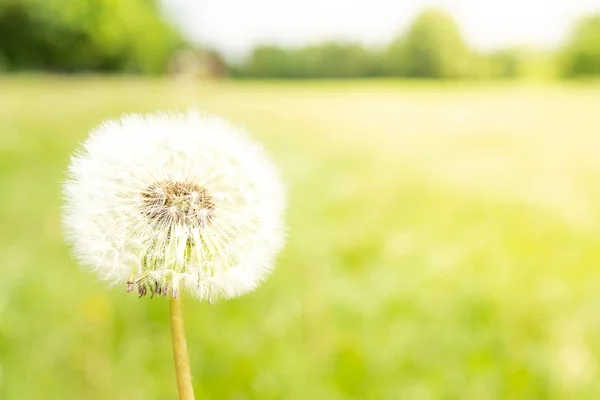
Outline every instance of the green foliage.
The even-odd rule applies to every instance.
[[[254,49],[247,62],[238,68],[234,75],[244,77],[267,78],[344,78],[374,76],[378,74],[378,66],[375,61],[375,56],[359,44],[351,43],[343,43],[327,42],[322,44],[309,46],[298,49],[286,49],[275,46],[260,46]]]
[[[126,71],[152,73],[160,72],[164,69],[170,55],[183,43],[178,33],[162,19],[156,2],[147,0],[130,0],[126,1],[104,0],[5,0],[0,6],[0,52],[9,70],[30,69],[60,71],[77,71],[81,70],[100,71]]]
[[[417,17],[407,32],[394,41],[390,46],[387,53],[388,70],[391,75],[415,78],[453,79],[467,77],[470,72],[471,55],[467,46],[460,33],[457,25],[453,18],[445,12],[438,10],[427,10]]]
[[[484,69],[481,71],[483,78],[494,79],[525,79],[548,78],[554,77],[553,67],[554,61],[551,55],[528,47],[514,47],[512,48],[506,48],[495,51],[489,54],[480,55],[480,66]]]
[[[345,78],[367,76],[372,76],[377,74],[377,66],[374,62],[374,54],[368,51],[361,44],[341,44],[332,42],[328,42],[320,45],[310,46],[303,49],[299,52],[298,57],[304,70],[307,71],[307,77],[319,76],[317,77],[332,78],[336,77]]]
[[[386,76],[407,78],[492,80],[501,79],[553,79],[559,75],[558,70],[561,65],[563,75],[574,76],[600,73],[600,16],[592,16],[582,20],[565,50],[561,54],[559,63],[555,54],[528,47],[520,46],[502,49],[489,53],[481,53],[471,50],[463,38],[455,21],[448,13],[430,8],[416,18],[407,31],[392,42],[384,52],[368,49],[358,44],[338,43],[331,42],[294,49],[272,46],[261,46],[256,48],[245,63],[234,67],[234,76],[262,78],[340,78]]]
[[[292,70],[293,64],[289,52],[282,48],[275,46],[265,46],[255,48],[246,65],[238,69],[237,74],[242,76],[246,76],[260,78],[288,78],[293,76]]]
[[[455,22],[449,15],[442,11],[428,10],[418,17],[405,35],[393,42],[384,53],[365,49],[361,44],[328,42],[296,49],[287,49],[275,46],[260,46],[255,49],[245,63],[235,69],[235,76],[262,78],[341,78],[387,76],[395,76],[413,78],[450,79],[474,77],[475,55],[471,53],[462,38]]]
[[[585,17],[579,21],[574,30],[561,55],[561,60],[562,74],[566,77],[573,77],[595,75],[600,75],[600,14]]]
[[[523,64],[525,56],[523,49],[504,49],[493,52],[489,57],[489,65],[490,69],[489,73],[491,78],[501,78],[499,79],[515,78],[519,77],[522,73]]]

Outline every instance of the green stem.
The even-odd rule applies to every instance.
[[[179,400],[194,400],[194,396],[191,378],[190,367],[184,330],[182,309],[181,304],[181,300],[177,298],[170,298],[170,314],[171,330],[175,365],[175,369],[179,395]]]

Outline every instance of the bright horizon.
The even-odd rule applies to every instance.
[[[250,2],[231,0],[163,0],[169,12],[182,27],[187,36],[195,42],[213,47],[229,57],[239,57],[245,55],[256,45],[266,43],[295,46],[328,40],[358,41],[368,45],[383,46],[404,29],[419,12],[428,7],[437,7],[448,11],[457,21],[466,40],[477,49],[486,50],[521,44],[549,48],[559,45],[566,37],[575,20],[585,14],[600,10],[600,0],[487,0],[439,0],[435,1],[351,0],[257,0]]]

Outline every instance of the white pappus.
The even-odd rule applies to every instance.
[[[277,169],[261,147],[250,139],[244,131],[219,118],[191,111],[184,113],[128,114],[119,119],[106,121],[92,131],[79,150],[72,156],[63,190],[65,201],[63,212],[64,231],[77,259],[83,264],[92,268],[104,279],[138,292],[140,296],[147,294],[177,297],[183,287],[198,298],[209,300],[234,297],[254,289],[271,271],[275,257],[284,244],[285,190]]]

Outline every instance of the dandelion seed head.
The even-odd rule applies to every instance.
[[[205,189],[192,182],[159,181],[151,184],[142,194],[143,200],[141,206],[141,212],[148,216],[150,223],[168,224],[182,224],[192,227],[208,224],[213,217],[215,205],[211,197]]]
[[[243,130],[229,124],[220,118],[188,112],[172,114],[127,115],[118,120],[109,120],[93,130],[78,152],[72,158],[64,188],[65,203],[63,217],[64,231],[77,259],[97,272],[102,278],[142,295],[170,295],[176,297],[183,288],[201,299],[212,300],[234,297],[254,289],[271,271],[275,256],[284,244],[284,227],[285,191],[277,170],[262,148],[251,140]]]

